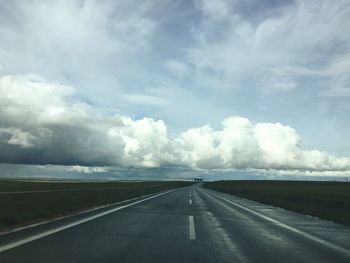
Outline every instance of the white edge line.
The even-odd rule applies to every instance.
[[[0,246],[0,253],[5,251],[16,247],[33,241],[61,231],[75,226],[95,219],[103,216],[131,206],[140,203],[160,196],[171,192],[176,190],[172,190],[165,192],[151,196],[135,202],[125,205],[94,215],[68,224],[63,226],[46,231],[36,235],[31,236],[15,242],[10,243],[6,245]]]
[[[267,216],[250,209],[235,202],[228,200],[227,199],[215,194],[205,191],[210,194],[217,197],[244,210],[249,212],[277,225],[281,227],[289,230],[311,240],[338,251],[350,256],[350,251],[347,249],[338,245],[332,243],[310,234],[283,223],[279,221]]]
[[[189,218],[189,239],[192,240],[196,240],[195,229],[194,223],[194,219],[192,215],[190,215]]]
[[[154,195],[154,192],[150,194],[144,195],[120,201],[113,203],[98,206],[74,213],[74,212],[64,216],[55,217],[55,218],[49,220],[41,221],[40,222],[24,226],[9,230],[1,232],[0,231],[0,236],[16,232],[34,227],[42,225],[71,217],[82,214],[91,212],[97,210],[124,203],[149,196]]]

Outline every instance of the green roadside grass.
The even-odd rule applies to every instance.
[[[173,181],[169,182],[104,182],[99,183],[91,182],[34,182],[12,181],[0,181],[0,231],[5,231],[14,228],[58,217],[85,210],[91,208],[149,194],[171,189],[186,186],[192,184],[189,182]]]
[[[350,225],[350,183],[340,182],[327,182],[305,181],[224,181],[208,182],[203,185],[206,188],[226,193],[259,202],[279,207],[328,220],[347,225]]]

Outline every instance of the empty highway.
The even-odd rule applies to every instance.
[[[205,189],[198,184],[116,204],[33,227],[10,233],[0,235],[0,263],[21,262],[48,262],[52,263],[89,262],[198,262],[315,262],[350,262],[350,227],[345,226],[303,215],[229,195]]]

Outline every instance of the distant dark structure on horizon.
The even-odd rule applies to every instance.
[[[201,178],[194,178],[194,181],[197,182],[202,182],[205,181]]]

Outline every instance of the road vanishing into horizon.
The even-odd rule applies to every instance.
[[[97,262],[101,263],[116,262],[149,262],[153,263],[180,262],[284,262],[318,262],[350,262],[350,227],[345,226],[237,197],[202,188],[199,184],[151,195],[116,204],[14,232],[0,235],[0,263],[20,262],[47,263]]]

